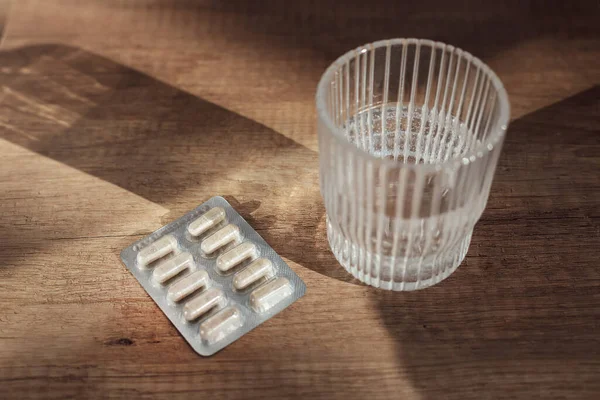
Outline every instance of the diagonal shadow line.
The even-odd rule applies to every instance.
[[[351,280],[330,254],[323,228],[324,210],[318,189],[318,164],[317,153],[256,122],[168,85],[139,72],[87,51],[61,45],[29,46],[0,54],[5,73],[0,76],[4,96],[0,109],[0,119],[3,123],[0,137],[126,189],[156,203],[172,209],[185,202],[182,212],[215,195],[224,195],[265,239],[283,256],[320,273],[345,280]],[[4,227],[1,236],[7,248],[19,248],[9,227]],[[73,229],[83,222],[74,221]]]

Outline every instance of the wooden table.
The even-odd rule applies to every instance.
[[[0,6],[4,27],[0,59],[0,398],[123,398],[282,399],[286,398],[525,399],[600,398],[600,37],[598,2],[516,2],[482,7],[478,1],[310,1],[20,0]],[[467,259],[452,277],[432,288],[410,294],[375,290],[351,280],[331,255],[326,242],[324,209],[319,193],[314,91],[321,73],[336,56],[359,44],[387,37],[425,37],[453,43],[483,58],[505,82],[512,105],[512,121],[486,211],[476,229]],[[225,196],[306,282],[309,291],[303,299],[213,357],[198,357],[119,260],[119,250],[218,193]]]

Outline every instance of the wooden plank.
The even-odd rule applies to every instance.
[[[381,398],[434,399],[595,398],[600,391],[600,275],[597,265],[600,236],[600,44],[595,3],[528,2],[488,5],[427,0],[416,3],[344,1],[282,2],[151,0],[130,1],[20,0],[10,4],[0,53],[0,398],[276,398]],[[327,248],[324,208],[319,192],[313,89],[326,66],[345,50],[374,39],[401,37],[429,37],[462,46],[490,64],[505,83],[511,97],[513,117],[487,208],[476,229],[467,258],[455,274],[439,285],[416,293],[390,293],[358,285],[337,263]],[[211,358],[198,358],[117,258],[121,249],[216,194],[224,195],[307,283],[307,295],[278,316]]]

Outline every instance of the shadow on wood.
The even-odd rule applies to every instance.
[[[352,280],[334,259],[328,248],[324,226],[324,210],[318,189],[318,160],[315,152],[256,122],[168,85],[139,72],[84,50],[58,45],[46,45],[23,48],[0,54],[3,67],[0,82],[4,87],[4,97],[0,111],[3,124],[0,137],[111,183],[170,209],[168,222],[216,194],[228,197],[260,234],[283,256],[325,275],[345,280]],[[15,236],[2,231],[5,246]]]
[[[382,318],[397,341],[398,357],[423,399],[461,399],[476,391],[479,398],[503,398],[502,393],[510,393],[510,398],[569,398],[574,392],[581,398],[594,398],[600,390],[600,295],[596,287],[600,274],[597,264],[600,239],[600,135],[598,129],[600,85],[575,96],[516,120],[510,127],[486,211],[476,228],[466,260],[450,278],[438,285],[422,291],[407,293],[388,293],[373,291],[372,295],[378,304]]]
[[[594,33],[587,28],[594,23],[597,12],[593,2],[566,2],[553,1],[489,2],[482,6],[481,2],[473,0],[450,2],[442,0],[424,0],[416,2],[401,2],[390,0],[348,0],[344,1],[328,0],[296,2],[234,0],[225,2],[215,2],[210,5],[211,12],[221,12],[234,20],[223,34],[232,37],[237,41],[249,41],[254,46],[265,41],[276,52],[303,49],[327,64],[349,50],[361,45],[379,40],[393,38],[422,38],[440,41],[457,46],[485,60],[520,42],[538,37],[557,33],[593,37]],[[187,0],[177,0],[177,7],[197,12],[200,19],[203,15],[202,10],[206,5]],[[567,18],[574,22],[568,25],[556,23],[556,17]],[[312,68],[310,72],[320,72]],[[211,21],[199,21],[206,24]]]

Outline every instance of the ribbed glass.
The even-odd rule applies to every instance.
[[[467,252],[474,226],[484,210],[509,119],[509,104],[503,85],[490,68],[469,53],[443,43],[414,39],[395,39],[372,43],[348,52],[333,63],[324,74],[318,86],[317,96],[320,170],[320,187],[326,208],[328,238],[332,251],[344,268],[361,281],[374,286],[394,290],[415,290],[435,284],[450,275],[463,260]]]

